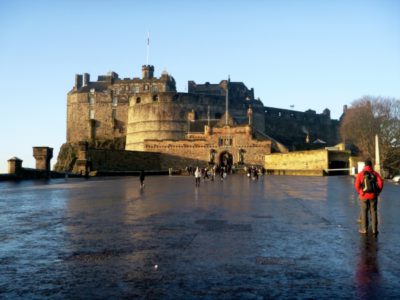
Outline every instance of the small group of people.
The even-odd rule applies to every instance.
[[[360,203],[360,207],[359,224],[360,222],[359,233],[362,234],[367,234],[369,226],[369,223],[371,223],[372,234],[377,236],[378,232],[378,220],[377,215],[378,197],[381,192],[383,188],[383,181],[379,173],[373,170],[371,160],[367,160],[363,169],[362,172],[358,173],[354,185],[357,192],[359,196]]]
[[[190,166],[187,166],[185,169],[189,176],[194,175],[195,169],[197,168],[193,168],[190,164]]]
[[[228,167],[224,166],[213,165],[213,166],[201,168],[197,166],[194,170],[194,174],[196,187],[200,186],[200,182],[202,177],[204,182],[208,179],[214,182],[216,175],[219,175],[221,181],[222,181],[227,177],[228,171],[227,173]],[[188,174],[191,175],[191,173]]]
[[[258,180],[259,178],[259,176],[264,176],[266,172],[266,169],[264,167],[258,168],[260,167],[251,166],[249,168],[245,167],[245,168],[247,172],[247,177],[248,175],[249,179]]]

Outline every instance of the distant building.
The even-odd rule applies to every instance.
[[[154,77],[154,67],[150,65],[143,65],[141,78],[120,78],[114,71],[98,77],[97,81],[91,81],[89,74],[76,75],[74,88],[67,95],[67,145],[74,145],[86,140],[94,148],[168,153],[209,163],[220,163],[228,158],[230,164],[264,164],[263,155],[275,152],[284,152],[288,150],[316,148],[318,144],[306,142],[306,136],[310,141],[321,140],[333,145],[337,142],[337,131],[338,121],[330,119],[330,112],[326,109],[321,115],[312,110],[301,112],[263,106],[262,102],[254,97],[254,90],[246,87],[244,83],[224,80],[217,84],[198,84],[193,81],[188,81],[188,93],[177,92],[174,78],[164,71],[159,78]],[[64,168],[70,164],[64,161],[59,157],[59,163]],[[67,148],[64,145],[60,152],[61,157]],[[228,115],[227,112],[226,99],[228,99]]]

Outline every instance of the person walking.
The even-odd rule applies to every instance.
[[[359,195],[360,205],[360,217],[361,219],[359,231],[362,234],[366,234],[368,230],[369,221],[371,222],[372,229],[372,233],[377,236],[378,232],[378,226],[377,213],[378,197],[383,188],[383,181],[381,177],[377,172],[373,170],[371,160],[366,160],[364,170],[357,175],[354,186]],[[370,215],[370,220],[367,219]]]
[[[194,174],[195,178],[195,183],[196,187],[199,187],[200,186],[201,172],[199,169],[199,167],[196,167]]]
[[[145,173],[143,169],[142,171],[141,169],[139,178],[140,180],[140,188],[144,188]]]

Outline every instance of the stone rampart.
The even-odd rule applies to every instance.
[[[350,152],[348,151],[321,149],[322,150],[298,151],[286,153],[276,153],[265,156],[265,163],[264,167],[266,168],[268,173],[278,175],[315,175],[319,176],[323,175],[334,174],[340,175],[349,173],[348,167],[349,169]]]
[[[148,170],[155,170],[166,171],[170,168],[177,169],[183,169],[187,166],[191,165],[193,166],[200,162],[194,159],[184,158],[165,153],[133,151],[112,150],[87,149],[87,159],[91,161],[91,170],[100,172],[109,171],[118,171],[123,172],[127,171]]]
[[[265,168],[268,169],[296,170],[316,170],[327,169],[328,165],[328,151],[324,149],[323,150],[305,151],[300,151],[285,153],[284,154],[276,153],[269,155],[265,155]]]
[[[286,146],[290,151],[299,150],[310,150],[320,148],[320,144],[312,143],[318,139],[325,141],[327,146],[337,144],[339,138],[338,130],[340,121],[331,119],[329,110],[325,110],[322,114],[318,114],[314,111],[310,110],[303,112],[270,107],[265,107],[265,133],[271,136]],[[308,135],[309,143],[305,142]]]

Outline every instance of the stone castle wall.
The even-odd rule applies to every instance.
[[[95,140],[109,140],[117,138],[124,138],[126,135],[127,114],[129,103],[127,96],[112,97],[112,94],[106,91],[101,92],[85,93],[75,93],[68,95],[67,114],[67,142],[74,143],[72,142]],[[113,99],[117,99],[117,101],[113,103]]]
[[[194,166],[198,161],[188,158],[183,158],[167,153],[133,151],[115,150],[110,150],[88,149],[87,157],[92,161],[92,170],[103,172],[108,171],[126,171],[149,170],[161,170],[166,171],[170,168],[177,169],[183,169],[190,165]]]
[[[264,156],[271,153],[271,140],[253,140],[249,127],[244,126],[233,128],[228,127],[224,128],[213,128],[209,134],[195,134],[189,135],[190,139],[183,140],[179,141],[169,140],[160,141],[156,140],[146,140],[144,143],[144,150],[147,152],[157,152],[168,153],[179,157],[190,158],[194,159],[205,164],[211,161],[211,153],[214,152],[214,159],[213,163],[220,164],[220,156],[224,153],[228,153],[232,156],[234,164],[255,165],[263,165],[264,161]]]
[[[126,144],[126,150],[144,150],[144,142],[146,139],[151,140],[182,140],[188,132],[193,131],[193,125],[188,120],[188,115],[192,110],[195,114],[194,121],[199,121],[205,123],[209,117],[213,120],[219,119],[225,112],[225,98],[222,96],[179,93],[167,93],[153,94],[139,93],[132,97],[130,102],[128,116],[128,124]],[[248,123],[246,112],[243,108],[244,103],[237,103],[233,102],[229,110],[229,114],[242,123]],[[259,103],[254,102],[253,117],[253,125],[260,131],[264,130],[265,123],[263,109],[259,107]],[[202,132],[204,127],[194,129]]]
[[[120,79],[116,73],[112,72],[107,75],[103,75],[99,76],[97,81],[90,81],[90,74],[76,75],[75,84],[72,90],[68,93],[67,100],[67,142],[72,143],[82,141],[105,140],[114,140],[126,137],[128,116],[129,101],[137,98],[133,96],[139,93],[146,93],[150,95],[154,95],[165,92],[176,91],[175,84],[175,80],[164,72],[160,78],[153,77],[152,66],[142,66],[143,78],[124,79]]]
[[[164,72],[160,78],[155,78],[149,70],[149,66],[143,66],[143,78],[119,79],[117,74],[113,72],[109,75],[99,76],[97,81],[91,81],[88,73],[83,75],[77,75],[74,88],[68,93],[67,104],[67,142],[72,143],[81,141],[110,140],[127,138],[127,150],[143,149],[142,145],[138,146],[146,137],[152,139],[183,139],[183,133],[188,130],[187,120],[189,112],[194,111],[196,120],[217,119],[225,113],[225,93],[227,81],[218,85],[219,92],[215,94],[207,83],[198,93],[176,93],[175,80],[169,75]],[[243,83],[230,83],[229,113],[240,123],[247,122],[246,110],[250,105],[253,110],[253,124],[258,130],[263,132],[265,128],[265,120],[262,102],[254,99],[254,89],[248,90]]]
[[[265,157],[265,163],[264,167],[268,170],[322,170],[328,168],[328,151],[324,149],[323,150],[303,151],[299,151],[281,154],[277,153],[272,154]]]
[[[128,118],[128,128],[126,140],[126,150],[144,150],[143,143],[145,139],[183,139],[187,130],[187,109],[191,109],[178,94],[172,93],[163,93],[158,95],[144,94],[139,94],[135,95],[135,99],[132,99],[129,109]]]
[[[222,81],[218,84],[197,84],[193,81],[189,81],[189,93],[177,93],[173,77],[164,72],[159,79],[153,76],[154,68],[150,66],[142,66],[142,78],[120,79],[115,72],[99,77],[97,81],[90,81],[90,74],[77,75],[75,85],[68,94],[67,105],[67,143],[72,144],[82,141],[89,141],[92,148],[102,149],[107,148],[169,153],[188,159],[204,162],[209,162],[209,150],[217,150],[216,157],[225,150],[234,157],[234,163],[239,162],[239,153],[247,159],[246,164],[263,164],[263,156],[271,152],[271,141],[262,141],[268,136],[283,144],[290,150],[310,149],[322,146],[311,144],[315,139],[322,139],[329,145],[336,144],[338,137],[337,131],[338,121],[330,119],[329,109],[318,115],[313,111],[300,112],[264,106],[260,100],[254,98],[254,89],[249,89],[241,82]],[[254,141],[248,136],[246,141],[238,142],[246,136],[238,132],[234,143],[230,149],[223,149],[218,143],[218,139],[231,137],[226,134],[210,134],[204,136],[205,125],[209,123],[215,130],[224,126],[223,117],[225,110],[226,93],[229,86],[229,116],[234,121],[230,125],[231,131],[235,127],[241,128],[250,122],[247,112],[252,111],[251,123],[254,129],[261,134]],[[70,162],[58,164],[60,168],[69,168]],[[304,143],[307,135],[310,139],[310,144]]]
[[[335,172],[338,174],[336,171],[328,171],[334,169],[344,169],[350,167],[350,152],[348,151],[321,149],[320,150],[304,151],[298,151],[286,153],[276,153],[265,156],[265,167],[269,173],[285,175],[322,175]],[[348,174],[350,171],[341,170],[339,174]]]
[[[333,145],[338,143],[339,139],[339,134],[338,130],[339,126],[339,121],[331,119],[329,110],[325,110],[322,114],[318,114],[314,111],[310,110],[305,112],[269,107],[265,107],[265,132],[286,146],[292,151],[297,150],[313,149],[313,147],[319,147],[321,146],[311,144],[317,139],[320,139],[326,142],[327,145]],[[309,135],[310,144],[306,144],[306,138]]]

